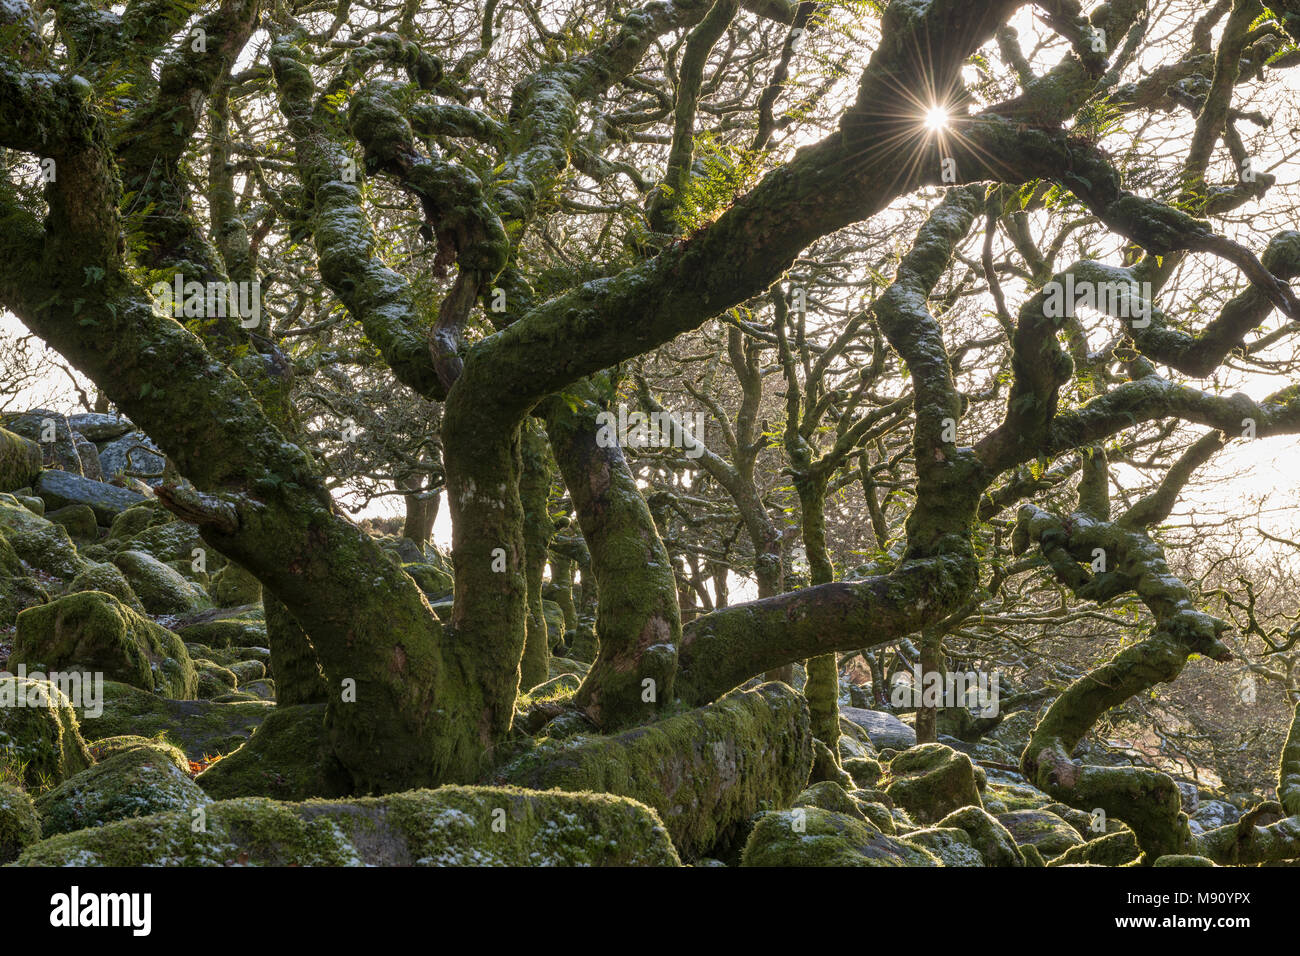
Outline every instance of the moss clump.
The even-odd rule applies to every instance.
[[[195,612],[211,604],[202,590],[188,581],[177,571],[150,555],[139,551],[127,550],[115,555],[114,562],[124,574],[149,614],[186,614]]]
[[[1158,857],[1152,865],[1156,867],[1213,867],[1218,865],[1214,861],[1204,857],[1192,855],[1171,854]]]
[[[710,705],[611,737],[574,737],[562,742],[549,742],[499,769],[497,780],[535,788],[614,793],[640,800],[658,811],[684,860],[706,855],[723,856],[741,841],[750,818],[759,810],[787,806],[807,783],[812,761],[812,744],[807,707],[801,695],[774,681],[751,691],[735,692]]]
[[[45,603],[48,599],[48,594],[39,582],[31,576],[4,536],[0,533],[0,629],[12,625],[21,611],[34,605]]]
[[[348,779],[327,750],[323,703],[276,707],[244,745],[199,775],[195,782],[216,800],[245,796],[265,796],[283,800],[301,800],[311,797],[334,797],[349,793]]]
[[[42,467],[42,453],[39,444],[27,438],[0,427],[0,490],[8,492],[32,485],[39,477]]]
[[[247,702],[224,704],[203,700],[170,700],[122,683],[106,681],[103,688],[102,713],[93,717],[80,710],[82,731],[90,741],[126,735],[141,735],[147,737],[163,737],[177,746],[192,760],[229,753],[243,744],[274,709],[274,705],[263,702]]]
[[[956,828],[966,833],[972,846],[979,852],[986,865],[994,867],[1021,867],[1026,864],[1011,832],[989,813],[981,808],[972,806],[962,808],[944,817],[937,825],[941,828]]]
[[[680,864],[662,823],[651,809],[629,799],[602,794],[537,793],[511,788],[479,787],[444,787],[355,800],[282,803],[262,798],[245,798],[215,802],[205,807],[200,828],[188,811],[169,811],[57,836],[26,849],[18,865],[140,866],[145,865],[353,866],[366,865],[492,866],[587,865],[635,866]]]
[[[267,675],[266,664],[260,660],[249,659],[236,662],[229,665],[230,672],[236,677],[239,686],[249,683],[265,679]]]
[[[268,643],[266,622],[246,617],[220,619],[178,626],[177,633],[187,642],[201,644],[213,649],[247,646],[265,647]]]
[[[192,810],[210,803],[210,799],[189,777],[187,759],[179,749],[164,743],[151,742],[121,750],[37,798],[36,805],[42,819],[42,835],[46,837],[168,810]]]
[[[438,596],[447,595],[453,590],[454,578],[451,572],[433,564],[422,562],[411,562],[402,564],[402,569],[412,578],[420,589],[429,595]]]
[[[174,698],[192,698],[199,686],[193,663],[182,641],[173,633],[131,610],[111,595],[94,590],[66,596],[48,605],[28,609],[19,616],[11,662],[27,664],[28,670],[101,672],[108,678]]]
[[[1117,832],[1107,834],[1068,849],[1051,861],[1050,866],[1085,864],[1116,867],[1127,865],[1138,860],[1142,854],[1132,830],[1125,828]]]
[[[125,549],[150,555],[161,563],[182,562],[188,567],[194,559],[195,548],[204,551],[206,565],[209,571],[215,571],[225,564],[225,559],[202,540],[195,526],[183,521],[172,520],[164,523],[153,523],[138,531],[129,538],[124,545]]]
[[[875,786],[880,780],[884,773],[882,765],[876,760],[869,757],[853,757],[843,761],[842,766],[859,788],[870,788]]]
[[[968,756],[941,744],[928,743],[907,750],[892,759],[888,766],[888,779],[884,788],[895,803],[921,822],[934,824],[951,812],[964,806],[982,806],[974,766]]]
[[[18,774],[26,788],[34,790],[57,784],[91,765],[91,757],[80,731],[76,714],[68,698],[52,683],[11,676],[0,677],[0,763],[11,768]]]
[[[78,553],[65,528],[36,519],[44,525],[34,529],[11,530],[5,534],[14,552],[31,567],[64,581],[72,579],[87,569],[88,564]]]
[[[868,867],[936,866],[940,861],[930,852],[887,835],[857,817],[813,807],[763,813],[754,827],[744,848],[741,859],[741,866],[794,866],[798,867],[837,866]]]
[[[24,848],[40,839],[41,833],[40,820],[31,798],[25,791],[9,783],[0,782],[0,865],[15,859]]]

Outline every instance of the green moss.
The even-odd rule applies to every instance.
[[[870,824],[856,817],[814,807],[763,813],[755,825],[743,850],[741,866],[863,867],[937,866],[941,863],[932,853],[882,833]]]
[[[1201,856],[1169,854],[1157,858],[1152,865],[1156,867],[1213,867],[1217,865],[1214,861]]]
[[[1103,836],[1069,848],[1052,860],[1048,865],[1053,867],[1066,865],[1087,864],[1106,866],[1123,866],[1133,863],[1139,859],[1141,852],[1133,832],[1125,827],[1123,830]]]
[[[101,672],[108,678],[175,698],[192,698],[197,690],[197,676],[188,652],[177,635],[131,610],[109,594],[94,590],[66,596],[52,603],[24,611],[20,616],[11,661],[26,664],[29,670]]]
[[[18,865],[138,866],[143,865],[355,866],[360,865],[503,866],[574,865],[679,865],[679,860],[655,811],[631,800],[600,794],[536,793],[512,788],[446,787],[355,800],[281,803],[260,797],[213,802],[204,808],[201,829],[190,812],[171,811],[53,837],[27,849]]]
[[[964,830],[957,828],[934,827],[914,831],[901,838],[901,842],[929,851],[942,862],[943,866],[956,867],[982,867],[986,865],[984,857],[973,845],[970,837]]]
[[[1043,810],[1021,810],[1000,814],[996,818],[1012,835],[1018,846],[1033,845],[1043,857],[1053,857],[1085,842],[1070,824],[1059,816]]]
[[[92,717],[79,707],[82,733],[92,741],[127,735],[162,737],[177,746],[192,760],[229,753],[244,743],[256,728],[274,709],[274,705],[262,701],[224,704],[201,700],[170,700],[122,683],[106,681],[103,687],[102,713]]]
[[[45,513],[46,519],[65,528],[71,537],[93,542],[98,536],[98,527],[95,512],[86,504],[73,504]]]
[[[219,607],[234,607],[260,603],[262,598],[262,587],[260,581],[245,569],[231,561],[213,577],[210,593],[213,600]]]
[[[235,617],[178,626],[177,632],[186,642],[204,645],[215,650],[233,647],[253,646],[264,647],[268,645],[267,629],[264,621],[243,617]]]
[[[147,613],[125,576],[115,565],[108,563],[91,563],[88,568],[73,579],[67,587],[68,594],[92,591],[100,591],[111,595],[128,607],[140,614]]]
[[[560,742],[550,741],[498,770],[497,780],[538,789],[555,788],[573,792],[604,792],[629,796],[655,808],[668,827],[679,852],[688,860],[704,855],[726,856],[729,849],[738,846],[755,811],[787,806],[807,783],[813,756],[807,709],[803,698],[784,684],[768,683],[753,691],[735,692],[710,705],[611,737],[576,737]]]
[[[76,714],[68,698],[55,686],[47,682],[3,675],[0,679],[0,763],[15,768],[27,789],[38,789],[57,784],[91,765],[91,757],[80,731]]]
[[[112,541],[124,542],[154,525],[162,525],[174,522],[174,517],[162,507],[161,503],[155,500],[151,500],[127,509],[115,517],[110,525],[108,539]]]
[[[1010,831],[988,812],[978,807],[968,806],[950,813],[939,822],[938,827],[960,829],[969,837],[971,845],[979,852],[986,865],[996,867],[1019,867],[1025,865],[1024,859]]]
[[[348,792],[348,781],[335,764],[327,748],[324,721],[325,706],[320,704],[276,707],[244,745],[200,774],[195,780],[209,795],[217,799],[245,796],[265,796],[285,800],[340,796]]]
[[[237,688],[239,682],[236,673],[209,660],[196,659],[194,663],[198,676],[198,684],[195,696],[199,699],[210,700],[229,693]]]
[[[793,803],[793,807],[813,807],[853,816],[861,820],[868,820],[859,804],[843,787],[832,781],[822,781],[814,784],[799,794]]]
[[[882,765],[876,760],[868,757],[854,757],[843,760],[842,767],[850,776],[859,788],[871,788],[879,782],[884,773]]]
[[[42,455],[40,446],[35,442],[0,427],[0,491],[10,491],[32,485],[38,478],[42,469]]]
[[[955,810],[965,806],[982,806],[974,766],[968,756],[941,744],[927,743],[904,751],[890,761],[884,789],[896,803],[919,821],[933,823]]]
[[[0,865],[15,860],[23,848],[40,840],[41,830],[40,820],[31,798],[24,790],[5,782],[0,782]]]
[[[150,614],[189,614],[208,606],[210,602],[202,590],[188,581],[177,571],[150,555],[139,551],[127,550],[115,555],[114,562],[124,574],[142,603]]]
[[[163,743],[150,742],[119,751],[40,796],[35,803],[42,819],[42,835],[46,837],[90,827],[97,827],[118,820],[147,815],[167,810],[189,810],[209,804],[210,799],[189,777],[187,759],[179,749]]]

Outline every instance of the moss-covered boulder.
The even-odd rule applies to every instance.
[[[233,562],[229,562],[213,577],[210,593],[213,600],[219,607],[233,607],[260,603],[262,599],[262,587],[260,581],[242,567]]]
[[[116,516],[109,527],[108,540],[122,544],[152,526],[175,522],[175,517],[163,507],[160,501],[153,499],[145,499]]]
[[[177,571],[150,555],[139,551],[127,550],[117,554],[113,561],[124,574],[142,603],[150,614],[158,615],[171,614],[189,614],[208,606],[209,602],[202,589],[188,581]]]
[[[532,788],[615,793],[639,800],[658,810],[684,859],[726,855],[741,843],[750,819],[760,810],[788,806],[807,783],[812,761],[812,740],[806,701],[787,686],[773,681],[751,691],[734,691],[713,704],[611,737],[576,736],[559,742],[549,741],[498,770],[498,780]]]
[[[866,820],[867,818],[860,805],[844,788],[834,781],[819,781],[801,792],[793,803],[793,807],[813,807],[845,814]]]
[[[1192,855],[1171,854],[1158,857],[1152,865],[1156,867],[1213,867],[1218,866],[1214,861],[1204,857]]]
[[[213,649],[254,646],[265,647],[269,644],[265,621],[252,617],[246,609],[230,609],[236,613],[232,616],[210,617],[206,614],[200,615],[198,620],[184,621],[176,625],[176,631],[186,642],[200,644]]]
[[[1132,831],[1125,827],[1117,832],[1107,834],[1071,847],[1052,860],[1049,866],[1057,866],[1087,864],[1112,867],[1123,866],[1138,860],[1141,854],[1136,838]]]
[[[802,807],[789,810],[762,813],[748,838],[741,857],[741,866],[846,867],[881,867],[938,866],[941,862],[930,852],[882,833],[870,823],[854,816],[814,807]]]
[[[101,672],[110,680],[126,683],[172,698],[191,698],[197,690],[197,675],[189,654],[179,637],[120,603],[114,596],[95,590],[65,596],[47,605],[28,609],[19,615],[11,662],[25,664],[29,670]]]
[[[224,704],[205,700],[172,700],[117,682],[106,681],[103,686],[103,698],[97,715],[79,707],[82,732],[88,740],[94,741],[126,735],[164,738],[177,746],[193,761],[229,753],[242,745],[275,708],[273,704],[257,701]]]
[[[993,867],[1020,867],[1026,865],[1012,833],[999,821],[985,810],[978,807],[968,806],[957,810],[944,817],[937,825],[941,828],[956,828],[966,833],[972,846],[979,852],[986,865]]]
[[[1029,809],[998,814],[997,820],[1010,831],[1018,846],[1033,845],[1044,859],[1049,859],[1083,843],[1083,839],[1066,820],[1048,811]]]
[[[187,758],[176,747],[152,741],[120,751],[65,781],[36,799],[36,807],[41,816],[43,837],[102,825],[115,821],[171,810],[191,811],[209,803],[210,799],[190,778]]]
[[[975,768],[968,756],[939,743],[928,743],[907,750],[893,758],[888,765],[888,777],[883,787],[894,802],[922,823],[936,823],[949,813],[964,806],[981,806]]]
[[[435,790],[416,790],[378,798],[282,803],[260,797],[215,802],[203,808],[201,827],[187,811],[171,811],[53,837],[28,848],[19,858],[18,865],[140,866],[144,865],[355,866],[363,865],[486,866],[624,866],[679,865],[680,861],[655,811],[630,799],[602,794],[539,793],[499,787],[445,787]]]
[[[14,552],[31,567],[64,582],[73,579],[88,568],[88,564],[79,554],[66,529],[38,518],[41,526],[7,531],[5,535]]]
[[[15,859],[24,848],[38,841],[41,836],[40,820],[31,798],[23,789],[0,780],[0,866]]]
[[[0,676],[0,763],[20,778],[27,789],[37,790],[57,784],[90,766],[92,759],[79,728],[77,716],[69,699],[53,683],[12,676]]]
[[[0,628],[7,628],[15,623],[17,615],[26,608],[46,602],[49,598],[46,588],[30,572],[9,544],[6,538],[0,533]]]
[[[842,766],[859,788],[874,788],[884,774],[884,769],[878,761],[870,757],[852,757],[842,761]]]
[[[982,855],[973,845],[970,837],[963,829],[955,828],[932,827],[913,831],[900,838],[902,842],[926,850],[939,859],[945,867],[982,867],[987,864]]]
[[[98,537],[98,526],[95,513],[88,505],[73,504],[45,512],[44,517],[51,522],[64,527],[72,538],[92,542]]]
[[[120,569],[111,563],[103,562],[93,562],[67,585],[68,594],[92,591],[97,591],[109,594],[134,611],[142,615],[146,613],[143,605]]]
[[[195,696],[199,699],[211,700],[233,692],[238,686],[239,682],[235,673],[227,668],[207,659],[196,659],[194,663],[198,676],[198,688]]]
[[[247,796],[264,796],[287,800],[340,796],[349,792],[349,779],[327,748],[323,704],[275,707],[245,744],[200,774],[195,782],[216,800]]]
[[[38,478],[42,469],[42,454],[40,446],[30,439],[0,427],[0,491],[7,492],[31,486]]]
[[[209,571],[215,571],[226,563],[226,559],[203,541],[194,525],[183,521],[173,520],[168,522],[152,523],[132,536],[125,544],[125,549],[148,554],[163,563],[182,562],[188,567],[194,562],[196,548],[202,551],[204,563]]]
[[[454,576],[448,571],[435,565],[423,561],[403,563],[402,568],[427,595],[438,596],[448,594],[453,590]]]

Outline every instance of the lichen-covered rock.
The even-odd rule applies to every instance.
[[[762,813],[750,834],[741,857],[741,866],[836,867],[840,866],[867,867],[939,866],[939,860],[929,852],[882,833],[871,824],[857,817],[813,807]]]
[[[210,798],[190,779],[186,757],[177,748],[163,743],[151,742],[120,751],[65,781],[35,800],[42,822],[42,835],[46,837],[169,810],[189,810],[209,804]]]
[[[69,594],[91,591],[97,591],[109,594],[134,611],[142,615],[146,613],[143,605],[120,569],[111,563],[103,562],[93,562],[72,580],[66,588]]]
[[[933,827],[914,831],[900,838],[901,841],[928,851],[938,858],[945,867],[982,867],[987,864],[981,853],[974,847],[968,834],[959,828]]]
[[[841,717],[848,720],[862,728],[877,749],[886,749],[905,750],[916,745],[916,735],[915,730],[890,713],[853,707],[840,707]]]
[[[46,512],[44,517],[51,522],[63,526],[73,538],[92,542],[98,537],[98,525],[94,511],[86,505],[72,504]]]
[[[33,409],[26,412],[5,415],[3,425],[12,432],[36,443],[41,450],[43,463],[48,467],[81,476],[80,458],[76,450],[72,429],[66,415],[48,409]]]
[[[30,486],[38,479],[42,469],[42,450],[36,442],[0,427],[0,491],[9,492]]]
[[[68,419],[71,429],[92,443],[107,442],[134,430],[134,426],[126,419],[117,414],[89,412],[70,415]]]
[[[120,603],[114,596],[96,590],[65,596],[49,604],[29,609],[19,615],[11,663],[25,663],[30,670],[102,672],[109,680],[124,682],[172,698],[192,698],[197,690],[197,676],[189,654],[179,637]]]
[[[1000,814],[996,817],[1011,833],[1018,846],[1033,845],[1044,858],[1051,858],[1075,846],[1082,844],[1084,840],[1068,822],[1057,815],[1044,810],[1019,810]]]
[[[188,581],[178,572],[152,556],[138,551],[127,550],[115,555],[114,562],[127,578],[138,597],[150,614],[189,614],[201,609],[210,603],[201,588]]]
[[[143,432],[133,431],[107,443],[101,449],[99,455],[102,474],[108,479],[124,474],[133,474],[142,477],[150,485],[158,484],[167,461],[157,447]]]
[[[956,828],[966,833],[972,846],[979,852],[986,865],[993,867],[1021,867],[1026,864],[1011,832],[989,813],[980,807],[968,806],[957,810],[944,817],[937,825],[941,828]]]
[[[96,445],[75,431],[72,435],[76,452],[79,460],[81,474],[86,478],[97,481],[103,481],[103,475],[98,456],[98,449]]]
[[[275,705],[263,702],[217,703],[205,700],[170,700],[122,683],[104,681],[103,697],[97,717],[78,707],[82,732],[87,739],[94,741],[125,735],[162,736],[177,746],[193,761],[229,753],[243,744],[274,709]]]
[[[896,804],[922,823],[936,823],[949,813],[964,806],[982,806],[974,766],[967,756],[939,743],[928,743],[910,749],[893,758],[888,765],[888,780],[883,788]]]
[[[0,781],[0,866],[15,859],[24,848],[38,841],[41,835],[40,820],[31,798],[25,791],[9,783]]]
[[[500,787],[443,787],[436,790],[416,790],[378,798],[284,803],[258,797],[219,801],[203,808],[203,828],[196,828],[188,811],[171,811],[53,837],[28,848],[19,858],[18,865],[139,866],[145,865],[354,866],[362,865],[487,866],[636,866],[681,864],[663,825],[652,809],[629,799],[603,794],[540,793]]]
[[[45,502],[48,510],[76,504],[86,505],[93,510],[100,525],[109,526],[116,516],[146,499],[135,491],[61,471],[47,470],[42,473],[34,489]]]
[[[576,736],[560,742],[547,742],[498,770],[498,780],[534,788],[615,793],[639,800],[658,810],[684,860],[706,855],[723,856],[743,839],[745,829],[756,811],[788,805],[807,783],[812,761],[812,740],[806,701],[787,686],[773,681],[752,691],[735,691],[710,705],[611,737]]]
[[[242,567],[233,562],[229,562],[213,577],[210,593],[214,602],[220,607],[232,607],[259,603],[262,599],[262,587],[260,581]]]
[[[37,790],[57,784],[90,766],[92,759],[79,729],[77,716],[69,699],[53,683],[12,676],[0,676],[0,762],[19,775],[26,789]]]
[[[245,744],[200,774],[195,782],[213,798],[222,799],[245,796],[264,796],[287,800],[341,796],[349,792],[349,779],[327,748],[323,704],[308,704],[274,708]]]

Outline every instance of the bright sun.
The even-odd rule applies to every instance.
[[[939,131],[948,128],[949,116],[948,111],[942,107],[936,106],[928,110],[925,120],[926,128],[932,131]]]

